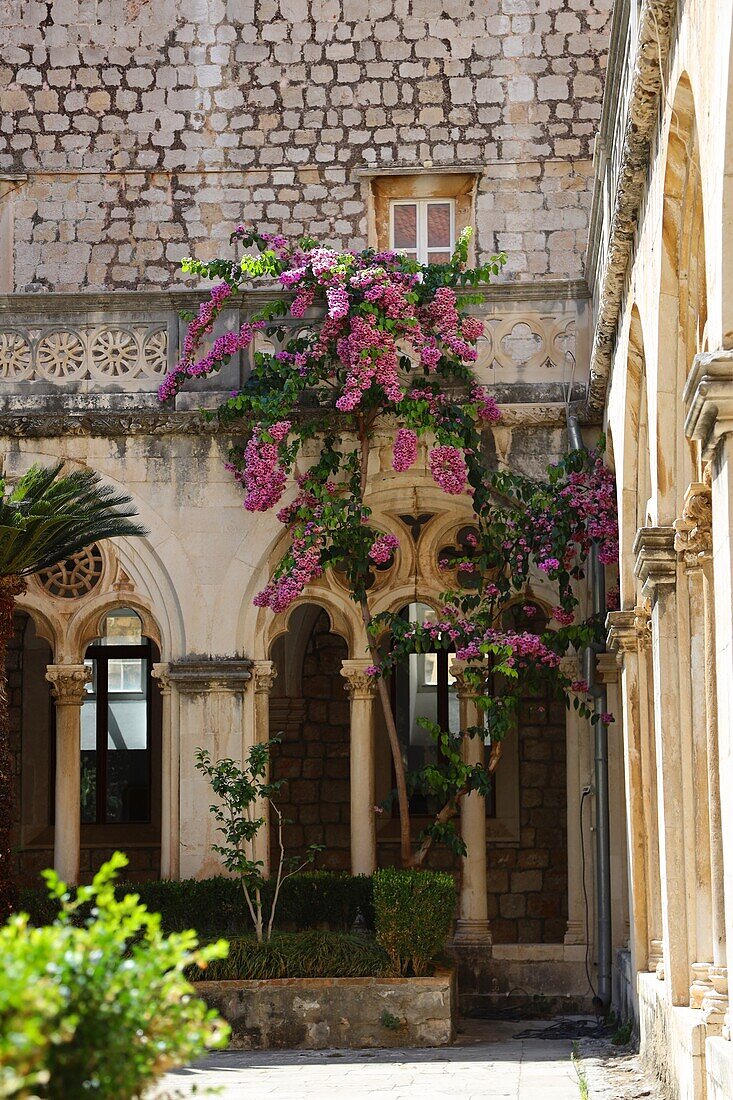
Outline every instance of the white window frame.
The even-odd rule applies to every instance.
[[[390,249],[405,253],[412,250],[401,248],[397,249],[394,243],[394,211],[397,206],[417,206],[417,233],[416,250],[418,262],[426,264],[431,262],[431,254],[439,253],[448,251],[452,255],[456,245],[455,222],[455,198],[441,198],[437,197],[427,198],[406,198],[390,200]],[[427,226],[428,208],[431,204],[450,205],[450,246],[427,248]]]

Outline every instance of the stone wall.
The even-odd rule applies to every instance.
[[[328,616],[322,611],[315,624],[305,652],[302,677],[302,721],[285,726],[282,745],[273,751],[271,773],[274,779],[287,779],[277,803],[285,819],[284,838],[287,856],[302,855],[310,844],[324,844],[325,850],[317,857],[317,868],[349,871],[350,861],[349,706],[340,672],[342,662],[348,655],[346,644],[338,635],[331,633]],[[272,859],[277,860],[277,838],[273,829],[271,840]],[[272,735],[279,731],[276,720],[271,729]]]
[[[476,218],[479,254],[506,249],[512,275],[578,276],[583,269],[593,137],[599,119],[611,0],[537,0],[490,0],[473,10],[461,0],[129,0],[120,4],[87,0],[13,0],[4,6],[0,34],[0,108],[6,121],[0,133],[0,171],[28,177],[0,184],[0,218],[15,243],[4,259],[4,289],[46,290],[157,287],[170,285],[181,257],[192,252],[203,259],[221,251],[233,224],[245,219],[291,234],[306,232],[333,243],[362,248],[367,240],[368,170],[458,165],[478,171]]]

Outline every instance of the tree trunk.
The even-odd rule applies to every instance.
[[[5,921],[15,907],[17,899],[17,887],[12,858],[11,833],[14,821],[15,799],[15,784],[10,747],[10,724],[6,661],[7,649],[13,635],[13,616],[16,597],[25,591],[25,581],[19,576],[0,577],[0,921]]]

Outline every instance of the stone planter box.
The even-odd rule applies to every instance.
[[[291,1049],[421,1047],[442,1046],[451,1043],[454,1032],[453,1016],[455,1001],[453,972],[442,971],[431,977],[398,979],[388,978],[279,979],[273,980],[196,982],[196,992],[230,1023],[232,1030],[230,1046],[237,1049]]]

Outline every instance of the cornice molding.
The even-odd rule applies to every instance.
[[[685,433],[687,437],[700,443],[702,456],[707,461],[711,458],[720,440],[727,434],[733,431],[733,351],[721,350],[715,352],[698,354],[695,358],[684,389],[683,398],[685,409]]]
[[[96,437],[188,435],[210,435],[233,434],[231,426],[222,426],[217,419],[206,420],[200,412],[144,412],[135,413],[106,411],[102,412],[65,413],[30,412],[26,413],[0,413],[0,437],[13,438],[56,438],[62,436],[92,436]]]
[[[0,295],[0,317],[7,316],[14,324],[26,317],[86,316],[90,314],[98,314],[108,317],[112,314],[133,314],[143,311],[176,311],[195,308],[210,296],[206,290],[180,288],[175,290],[103,291],[20,293]],[[468,288],[468,292],[479,295],[487,302],[589,300],[590,292],[586,279],[537,279],[530,282],[510,280]],[[272,301],[274,297],[290,300],[295,296],[275,285],[247,290],[229,300],[229,308],[257,309]]]
[[[638,529],[633,548],[636,557],[634,571],[642,583],[642,589],[645,594],[650,594],[660,586],[670,586],[676,584],[677,566],[677,553],[675,549],[675,528],[671,527],[648,527]]]
[[[220,691],[238,692],[246,689],[248,683],[252,677],[252,661],[245,658],[224,658],[215,657],[184,659],[171,663],[168,668],[168,677],[171,683],[175,685],[179,691],[187,694]]]

